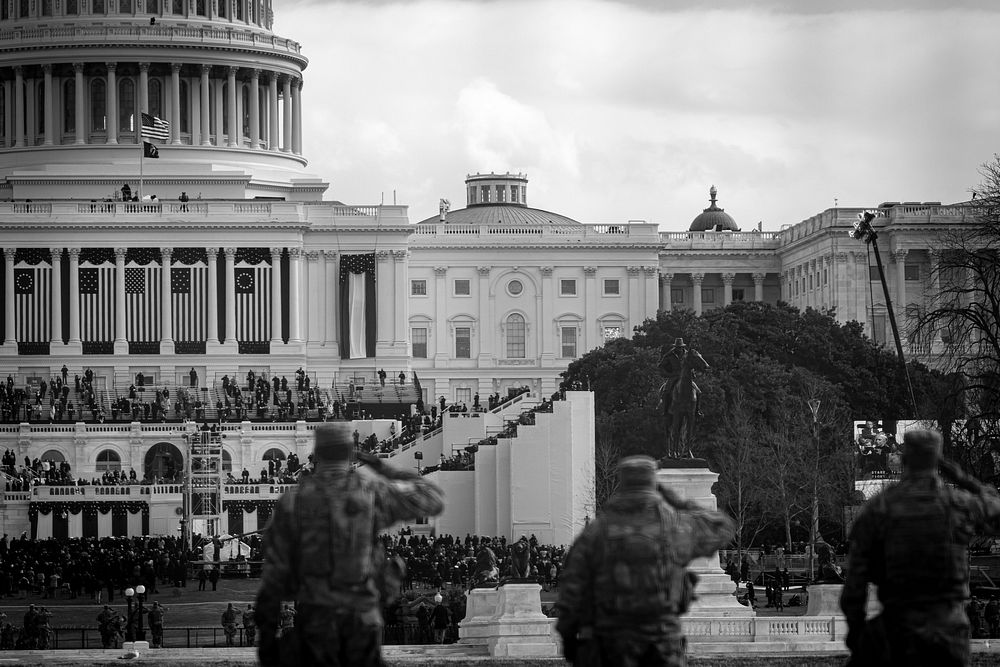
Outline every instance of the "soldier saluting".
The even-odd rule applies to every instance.
[[[369,465],[359,468],[352,467],[355,449],[351,429],[348,423],[323,423],[315,431],[314,472],[284,494],[278,502],[265,533],[265,565],[256,604],[260,661],[266,667],[280,664],[282,651],[277,638],[282,600],[295,600],[297,615],[293,637],[297,665],[349,665],[363,667],[382,664],[380,650],[382,630],[380,580],[384,550],[375,537],[395,523],[439,514],[443,508],[442,490],[413,471],[390,468],[374,457],[364,457]]]
[[[840,602],[849,627],[846,643],[852,654],[851,667],[866,665],[960,667],[970,663],[970,629],[964,606],[969,594],[968,545],[973,535],[984,530],[995,533],[1000,529],[1000,499],[995,490],[966,475],[955,463],[942,459],[942,438],[936,431],[918,430],[904,433],[902,456],[903,474],[901,480],[867,502],[851,530],[848,574]],[[866,623],[867,584],[875,583],[883,610],[880,616]]]

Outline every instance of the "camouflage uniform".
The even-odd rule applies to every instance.
[[[261,663],[266,667],[280,663],[280,653],[287,653],[284,636],[280,650],[276,637],[282,600],[295,599],[298,614],[293,634],[298,654],[296,665],[357,666],[381,665],[380,647],[382,627],[379,586],[384,552],[375,537],[394,523],[439,514],[443,508],[443,496],[439,488],[416,473],[384,467],[378,459],[366,459],[370,465],[355,469],[347,465],[354,449],[349,425],[328,423],[316,429],[315,471],[280,498],[265,532],[265,565],[256,607]]]
[[[940,436],[931,431],[914,431],[904,435],[904,476],[866,504],[851,530],[848,572],[840,603],[849,626],[847,644],[853,653],[851,665],[963,666],[969,664],[970,625],[963,606],[969,597],[968,544],[976,532],[985,529],[996,531],[1000,523],[1000,499],[995,491],[964,475],[954,464],[942,463],[942,469],[958,488],[948,486],[935,470],[936,465],[907,468],[907,448],[936,456],[940,451]],[[876,584],[883,609],[881,616],[865,624],[868,583]]]
[[[686,610],[690,588],[686,566],[696,557],[709,556],[732,538],[732,521],[722,513],[698,508],[695,504],[679,500],[668,491],[655,485],[655,463],[650,457],[628,457],[618,465],[621,484],[614,497],[606,504],[601,515],[587,526],[573,544],[560,577],[557,630],[563,638],[566,659],[584,664],[600,655],[601,663],[629,667],[646,666],[682,667],[686,664],[685,641],[678,616]]]

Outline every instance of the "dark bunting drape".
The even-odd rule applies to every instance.
[[[347,359],[351,358],[351,343],[364,331],[366,357],[371,358],[375,356],[377,328],[376,309],[376,261],[375,252],[366,254],[344,255],[341,258],[339,280],[341,348],[341,357]],[[352,320],[352,303],[350,274],[364,274],[364,284],[365,303],[363,323]]]

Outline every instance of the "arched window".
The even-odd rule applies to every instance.
[[[104,14],[106,10],[105,7],[105,0],[93,0],[93,6],[92,13],[96,15]]]
[[[241,108],[241,116],[242,136],[249,136],[250,132],[249,124],[250,114],[249,103],[250,105],[249,92],[249,87],[246,85],[241,85],[241,99],[242,103]]]
[[[227,18],[229,16],[228,5],[230,0],[219,0],[218,5],[218,11],[219,17],[223,18]]]
[[[43,0],[41,5],[42,9],[42,16],[52,16],[52,0]]]
[[[206,0],[197,0],[196,5],[196,14],[200,16],[207,16],[206,7]]]
[[[79,14],[79,4],[78,0],[66,0],[66,15],[75,15]]]
[[[65,462],[65,457],[60,451],[53,449],[44,452],[40,458],[41,461],[58,462]]]
[[[119,13],[124,14],[132,14],[132,0],[118,0],[119,4]]]
[[[236,0],[235,5],[236,3],[236,20],[243,21],[245,16],[244,11],[244,4],[245,0]]]
[[[156,117],[162,118],[164,114],[162,108],[162,82],[158,79],[150,77],[148,85],[148,103],[149,113]]]
[[[30,18],[30,5],[29,0],[20,0],[19,7],[19,18]]]
[[[76,97],[75,80],[66,80],[63,85],[63,133],[75,133]]]
[[[105,121],[106,99],[106,86],[103,79],[94,79],[91,84],[91,128],[95,131],[104,131],[106,127]]]
[[[281,460],[283,461],[287,458],[285,452],[280,449],[276,448],[270,448],[263,454],[262,460],[266,461],[271,460]]]
[[[184,15],[184,0],[173,0],[172,5],[172,14],[177,15]]]
[[[130,78],[123,78],[118,82],[119,92],[119,130],[131,132],[135,130],[134,123],[134,116],[136,100],[135,89],[135,82]]]
[[[98,472],[112,471],[121,470],[121,460],[118,453],[109,449],[105,449],[98,453],[95,467]]]
[[[514,313],[507,318],[505,330],[506,336],[506,358],[525,358],[526,336],[526,329],[524,317],[518,313]]]
[[[180,83],[180,99],[179,103],[180,111],[180,116],[179,131],[185,133],[190,132],[190,104],[189,85],[187,81],[183,80]]]
[[[232,456],[227,450],[223,449],[222,452],[222,466],[223,472],[231,472],[233,469],[233,465]]]

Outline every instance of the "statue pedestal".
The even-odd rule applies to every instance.
[[[487,646],[491,657],[555,657],[561,653],[554,632],[554,620],[541,613],[540,584],[506,583],[497,590],[485,589],[474,589],[467,602],[467,618],[460,623],[459,633],[460,643]]]
[[[698,575],[699,581],[696,590],[697,598],[685,616],[689,618],[707,617],[744,618],[754,617],[755,613],[750,607],[741,605],[737,600],[735,593],[737,588],[730,577],[722,571],[718,551],[709,557],[694,559],[688,569]],[[717,500],[712,491],[712,486],[718,479],[718,474],[705,467],[686,468],[670,467],[657,470],[657,481],[677,493],[682,499],[691,500],[706,509],[717,510]]]
[[[843,584],[815,584],[808,587],[808,598],[805,616],[842,616],[839,602],[843,588]]]

